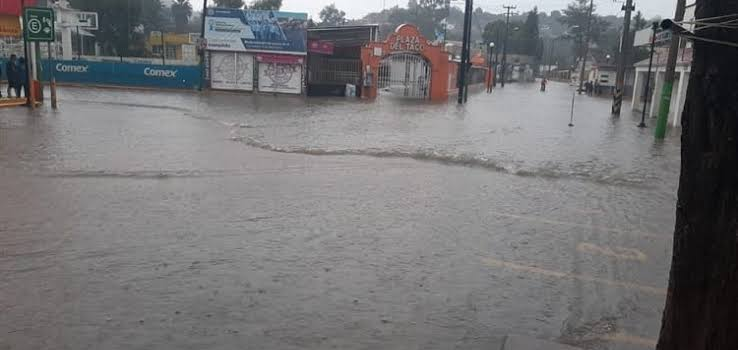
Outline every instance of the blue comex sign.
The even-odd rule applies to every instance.
[[[200,71],[198,66],[169,66],[129,63],[78,61],[44,61],[44,68],[48,71],[50,63],[57,81],[64,82],[84,83],[106,85],[120,85],[149,87],[194,89],[200,84]]]
[[[278,11],[246,10],[225,8],[208,8],[205,26],[205,35],[208,50],[232,51],[252,51],[297,54],[306,54],[307,44],[307,14]]]

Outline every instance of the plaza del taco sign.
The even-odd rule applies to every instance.
[[[390,44],[390,50],[394,52],[395,51],[405,51],[422,52],[427,44],[425,39],[418,34],[414,34],[410,33],[412,34],[404,35],[398,34],[391,39]]]

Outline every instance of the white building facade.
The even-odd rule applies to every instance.
[[[659,102],[663,87],[666,70],[666,65],[669,48],[664,46],[655,48],[648,92],[644,91],[648,74],[648,59],[635,63],[635,77],[633,97],[631,103],[632,109],[640,111],[646,108],[647,116],[658,117]],[[681,38],[675,72],[674,87],[672,91],[671,102],[668,119],[669,126],[681,127],[681,116],[683,111],[690,74],[693,54],[692,43]],[[695,3],[690,3],[685,10],[684,21],[691,22],[695,20]],[[650,41],[652,29],[648,28],[639,32],[636,36],[645,37]],[[693,25],[686,25],[687,30],[692,30]],[[636,46],[638,43],[638,38],[636,38]]]

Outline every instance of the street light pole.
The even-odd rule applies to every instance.
[[[503,87],[505,86],[506,62],[506,56],[508,43],[509,29],[509,24],[510,14],[511,10],[516,9],[516,6],[503,6],[507,11],[506,16],[505,35],[503,47],[503,52],[501,68],[501,75],[502,73],[501,82],[501,86]]]
[[[642,110],[642,116],[640,124],[637,126],[642,128],[646,127],[645,121],[646,109],[648,102],[650,83],[651,74],[653,59],[656,36],[657,30],[659,26],[659,22],[654,22],[652,25],[652,35],[650,47],[650,54],[649,63],[646,80],[644,94],[644,104]]]
[[[499,46],[495,48],[494,65],[494,72],[493,87],[496,87],[499,75],[498,63],[499,47]],[[500,38],[499,25],[496,31],[496,40],[495,42],[499,44],[500,40]]]
[[[593,11],[593,0],[590,0],[589,14],[588,19],[586,36],[586,40],[584,40],[583,48],[582,63],[579,79],[579,87],[578,91],[580,95],[583,92],[584,76],[586,66],[589,44],[591,37],[591,30]]]
[[[490,42],[488,48],[488,56],[487,60],[488,64],[488,72],[489,80],[487,86],[487,92],[490,93],[492,92],[492,85],[495,78],[494,76],[492,51],[493,51],[495,47],[495,42]]]

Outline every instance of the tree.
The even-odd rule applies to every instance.
[[[175,0],[171,6],[172,15],[174,19],[175,25],[175,31],[179,33],[185,32],[189,19],[192,14],[192,6],[189,0]]]
[[[539,45],[540,41],[538,17],[538,10],[535,6],[527,15],[525,22],[522,28],[523,43],[523,50],[526,54],[531,56],[540,57]]]
[[[560,22],[570,27],[578,26],[576,30],[572,30],[571,33],[576,39],[575,50],[575,54],[580,56],[583,52],[585,38],[587,37],[587,27],[591,29],[589,35],[590,42],[599,42],[602,33],[607,31],[611,24],[595,14],[596,6],[594,6],[592,11],[591,26],[589,15],[590,1],[586,0],[574,0],[572,3],[568,4],[566,9],[563,10],[562,16],[558,18]]]
[[[255,0],[250,7],[250,9],[259,10],[273,10],[275,11],[280,9],[282,5],[282,0]]]
[[[497,20],[492,22],[487,23],[484,28],[482,34],[482,40],[487,44],[494,42],[497,47],[502,48],[502,42],[505,30],[505,20]]]
[[[319,16],[321,21],[321,25],[326,26],[333,26],[345,24],[346,20],[345,16],[345,12],[337,9],[334,3],[326,6],[320,11]]]
[[[694,56],[682,121],[681,173],[678,192],[672,261],[665,307],[657,350],[738,350],[738,203],[738,99],[735,85],[738,80],[738,68],[735,64],[736,48],[694,39]],[[738,13],[738,2],[733,0],[698,1],[696,9],[696,18],[713,18]],[[703,38],[733,43],[738,42],[738,31],[715,27],[701,29],[698,35]]]
[[[242,0],[214,0],[216,7],[233,8],[240,8],[244,7],[244,1]]]
[[[122,56],[144,55],[144,39],[149,30],[160,30],[165,22],[163,8],[160,0],[121,1],[117,0],[71,0],[70,5],[78,10],[98,12],[99,27],[95,34],[96,40],[102,45],[104,53]]]
[[[638,10],[631,23],[633,27],[630,34],[630,43],[634,43],[635,33],[640,30],[645,29],[649,26],[647,21],[639,10]],[[635,47],[631,50],[632,58],[631,62],[635,63],[643,60],[649,58],[650,52],[647,46],[642,46],[640,47]]]

